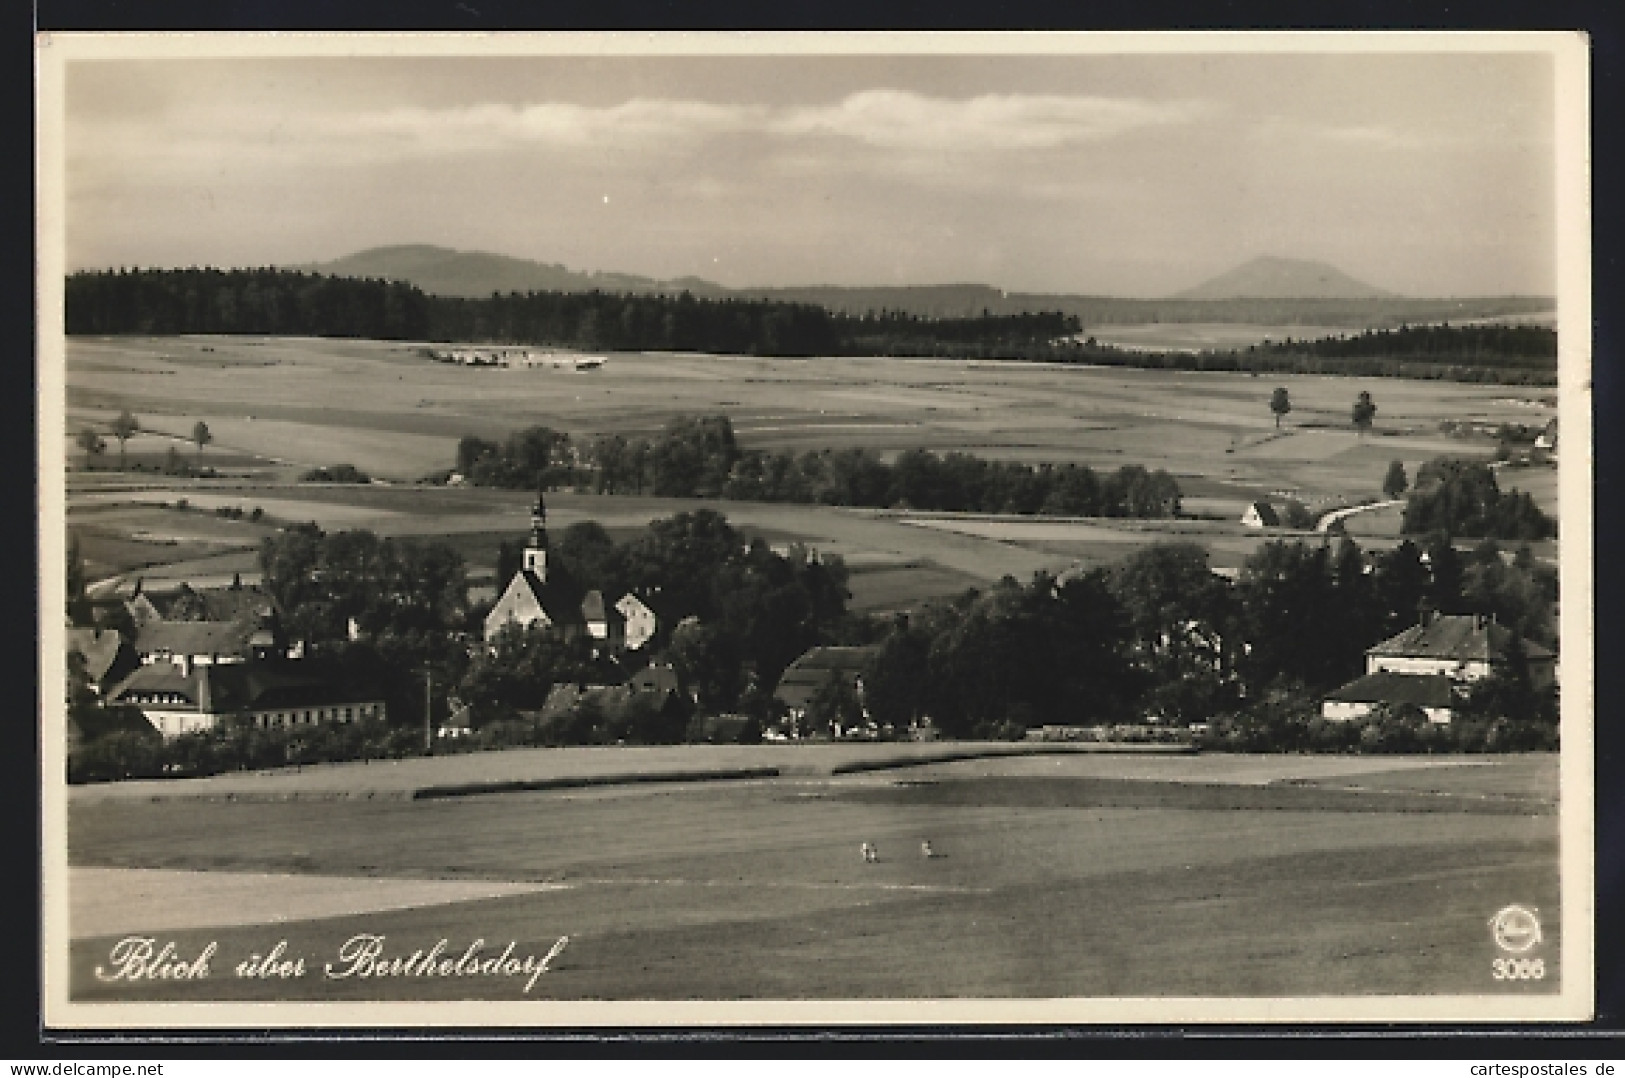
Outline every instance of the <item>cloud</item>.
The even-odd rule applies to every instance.
[[[270,100],[193,100],[157,115],[88,117],[70,128],[70,152],[84,160],[122,158],[129,162],[194,168],[211,158],[251,166],[326,164],[341,166],[519,150],[685,152],[725,137],[760,138],[765,148],[781,150],[810,138],[842,140],[898,153],[969,154],[990,151],[1045,151],[1110,139],[1135,130],[1188,123],[1209,111],[1202,103],[1088,96],[1000,94],[954,99],[877,88],[854,93],[832,104],[779,106],[640,97],[607,107],[558,102],[518,104],[490,103],[441,108],[410,106],[347,110],[341,106],[292,109]]]
[[[894,149],[925,149],[937,151],[1050,149],[1107,139],[1136,129],[1192,122],[1210,110],[1197,101],[1155,102],[1137,99],[1083,96],[1000,94],[953,100],[891,90],[871,90],[852,94],[834,106],[791,108],[774,119],[774,130],[786,134],[826,133],[851,138],[875,146]]]

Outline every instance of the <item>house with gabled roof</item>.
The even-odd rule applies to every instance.
[[[1486,615],[1434,615],[1367,650],[1367,673],[1383,671],[1404,674],[1441,674],[1460,684],[1486,678],[1512,661],[1514,648],[1519,650],[1528,670],[1531,684],[1540,690],[1554,683],[1556,656],[1550,649],[1524,638]]]
[[[788,716],[795,725],[800,725],[820,688],[833,675],[849,684],[861,702],[863,695],[863,672],[879,649],[872,646],[817,646],[806,651],[785,669],[773,694],[786,708]],[[835,730],[835,736],[840,736],[840,730]]]
[[[109,628],[70,627],[66,631],[66,644],[68,652],[80,654],[84,661],[84,673],[99,696],[142,664],[135,649],[119,631]]]
[[[1443,674],[1404,674],[1380,671],[1367,674],[1339,688],[1327,696],[1322,706],[1322,717],[1342,720],[1362,718],[1381,705],[1411,705],[1420,708],[1430,722],[1449,723],[1456,701],[1455,684]]]
[[[1260,500],[1250,503],[1240,519],[1242,525],[1250,528],[1281,527],[1281,522],[1278,512],[1270,502]]]
[[[133,647],[143,664],[166,663],[186,663],[192,665],[228,664],[275,657],[281,644],[273,623],[248,621],[181,621],[155,620],[139,625]]]
[[[166,739],[214,728],[229,719],[266,729],[385,719],[387,707],[380,693],[365,687],[353,686],[329,674],[313,662],[274,659],[231,664],[183,665],[157,662],[139,668],[109,693],[109,705],[137,707]]]
[[[1343,720],[1363,718],[1382,704],[1418,706],[1431,722],[1449,723],[1454,710],[1473,683],[1489,677],[1519,660],[1525,665],[1531,686],[1540,691],[1555,683],[1555,653],[1536,642],[1527,640],[1492,618],[1481,615],[1430,615],[1417,624],[1367,650],[1367,674],[1338,688],[1322,702],[1322,717]]]

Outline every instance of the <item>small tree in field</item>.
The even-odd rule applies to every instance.
[[[1368,431],[1372,424],[1378,409],[1372,400],[1370,393],[1363,390],[1359,395],[1352,411],[1352,420],[1362,437]]]
[[[119,443],[120,447],[120,469],[125,471],[125,445],[128,439],[138,432],[140,428],[138,420],[126,409],[114,420],[111,429],[112,433]]]
[[[200,420],[195,425],[192,431],[191,440],[197,445],[198,459],[200,466],[202,452],[205,446],[213,441],[213,436],[206,423]]]
[[[1273,392],[1270,402],[1270,408],[1275,417],[1275,426],[1279,429],[1282,417],[1290,412],[1292,408],[1288,390],[1283,387],[1278,387]]]
[[[1402,461],[1394,460],[1390,465],[1383,483],[1383,491],[1392,499],[1397,499],[1409,488],[1408,478]]]
[[[80,431],[76,438],[76,444],[86,454],[85,465],[88,470],[94,460],[104,452],[106,447],[105,442],[93,428],[87,427]]]

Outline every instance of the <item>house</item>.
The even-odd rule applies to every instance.
[[[848,682],[861,702],[863,695],[862,673],[878,650],[874,647],[819,646],[811,648],[787,667],[774,691],[774,696],[783,703],[792,722],[799,726],[806,717],[809,706],[821,687],[832,673]],[[834,730],[834,736],[840,737],[840,730]]]
[[[1553,453],[1557,450],[1558,440],[1558,418],[1554,416],[1533,443],[1537,449],[1547,450]]]
[[[610,605],[599,590],[585,590],[562,566],[550,565],[544,499],[539,491],[532,512],[531,531],[519,570],[513,576],[485,619],[484,635],[488,645],[508,626],[540,627],[568,634],[584,634],[591,638],[598,655],[610,655],[643,647],[654,634],[658,622],[654,613],[641,599],[629,593]]]
[[[166,663],[185,661],[192,665],[228,664],[277,657],[282,642],[272,622],[218,621],[182,621],[154,620],[138,626],[133,648],[143,664]]]
[[[618,606],[606,606],[601,591],[594,589],[586,592],[581,604],[581,611],[588,633],[601,653],[619,651],[625,646],[625,619]]]
[[[1485,615],[1434,615],[1390,639],[1367,650],[1367,673],[1383,671],[1408,674],[1441,674],[1460,684],[1486,678],[1511,660],[1513,647],[1520,647],[1534,688],[1543,689],[1554,683],[1556,655],[1542,645],[1519,637],[1516,633]]]
[[[1322,704],[1322,717],[1340,720],[1359,719],[1371,713],[1379,704],[1412,705],[1421,708],[1431,722],[1450,722],[1454,707],[1472,684],[1506,668],[1520,650],[1532,686],[1540,691],[1554,684],[1556,655],[1542,645],[1522,638],[1492,618],[1481,615],[1430,615],[1417,624],[1367,650],[1366,675],[1335,690]]]
[[[1243,526],[1251,528],[1280,527],[1281,523],[1279,516],[1273,505],[1265,501],[1253,501],[1247,508],[1239,521]]]
[[[1406,674],[1381,671],[1368,674],[1337,689],[1327,697],[1322,706],[1322,717],[1338,720],[1361,719],[1381,704],[1417,706],[1433,723],[1449,723],[1455,703],[1455,687],[1450,678],[1441,674]]]
[[[669,663],[656,663],[644,668],[632,676],[627,683],[634,693],[658,693],[665,697],[680,693],[680,682],[673,666]]]
[[[608,685],[565,682],[555,684],[551,687],[540,711],[540,718],[544,721],[554,720],[572,711],[579,705],[591,701],[601,706],[616,702],[614,691],[622,687]]]
[[[225,587],[194,587],[184,582],[172,589],[156,591],[147,588],[138,579],[133,594],[124,604],[138,627],[149,621],[237,621],[254,622],[274,619],[275,611],[273,599],[258,586],[244,585],[238,580]]]
[[[84,661],[84,673],[99,696],[142,664],[135,649],[117,630],[100,628],[67,628],[66,633],[66,644],[68,652],[80,654]]]
[[[314,663],[275,659],[227,664],[154,663],[142,666],[110,692],[109,704],[137,707],[166,739],[212,729],[229,720],[266,729],[334,722],[345,723],[386,718],[386,705],[379,693],[348,686],[320,671]]]
[[[451,713],[445,721],[440,724],[436,731],[436,736],[445,739],[455,739],[471,735],[474,731],[472,705],[459,703],[454,700]]]
[[[626,649],[632,651],[640,650],[654,637],[658,623],[655,611],[639,596],[633,593],[627,593],[616,602],[615,607],[623,621],[623,644]]]

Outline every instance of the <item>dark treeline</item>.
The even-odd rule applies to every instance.
[[[1453,327],[1448,324],[1369,331],[1357,335],[1325,338],[1312,341],[1285,341],[1254,345],[1250,352],[1272,355],[1301,355],[1336,359],[1365,358],[1425,359],[1430,362],[1458,363],[1479,366],[1529,368],[1535,370],[1555,370],[1557,355],[1557,333],[1553,328],[1535,325],[1485,325]]]
[[[856,350],[884,352],[890,347],[927,340],[948,344],[1015,345],[1045,345],[1081,332],[1081,322],[1075,317],[1051,312],[996,315],[984,310],[979,317],[942,319],[922,319],[917,316],[893,311],[853,318],[838,315],[843,335]]]
[[[840,353],[846,349],[836,318],[818,307],[760,300],[700,300],[687,293],[674,297],[588,293],[535,293],[475,299],[431,298],[430,321],[424,336],[431,340],[550,344],[589,349],[663,351],[667,350],[782,356],[805,356]]]
[[[434,301],[411,285],[377,280],[339,278],[269,268],[226,271],[207,269],[86,272],[70,275],[65,282],[64,310],[66,333],[101,335],[249,334],[398,339],[421,339],[429,328]]]
[[[475,299],[431,296],[408,284],[265,268],[248,270],[187,269],[80,272],[65,280],[65,322],[68,334],[88,335],[209,333],[320,336],[541,345],[604,350],[690,351],[778,356],[855,355],[1062,362],[1173,370],[1218,370],[1422,378],[1525,384],[1556,384],[1553,332],[1532,327],[1434,327],[1369,333],[1359,337],[1194,353],[1131,351],[1076,338],[1083,333],[1077,313],[1011,313],[988,309],[979,317],[923,318],[891,309],[843,315],[809,303],[774,299],[712,299],[681,295],[534,292]]]
[[[575,446],[568,435],[542,426],[519,431],[499,442],[466,435],[458,444],[455,470],[476,485],[528,490],[545,487],[586,487],[598,492],[941,511],[1150,518],[1178,516],[1182,496],[1177,481],[1166,472],[1131,464],[1102,475],[1085,466],[990,461],[957,451],[940,455],[921,448],[900,453],[890,465],[868,449],[767,452],[740,447],[727,416],[675,417],[654,439],[600,436],[584,447]]]
[[[745,294],[758,298],[814,304],[839,313],[859,315],[881,310],[895,310],[931,318],[966,318],[985,311],[1005,315],[1045,309],[1076,317],[1086,324],[1216,323],[1364,328],[1450,322],[1523,315],[1543,315],[1557,308],[1552,297],[1512,296],[1447,299],[1377,298],[1274,298],[1236,297],[1224,299],[1136,298],[1043,293],[1006,292],[983,285],[883,287],[797,287],[747,290]]]
[[[117,334],[244,333],[539,344],[614,350],[675,350],[793,356],[866,352],[862,338],[919,342],[942,341],[1021,346],[1076,330],[1076,320],[1041,314],[930,321],[898,316],[848,317],[808,304],[746,299],[699,299],[686,292],[677,296],[542,292],[473,299],[430,296],[407,284],[269,269],[242,270],[186,269],[78,273],[66,279],[65,325],[69,334]]]

